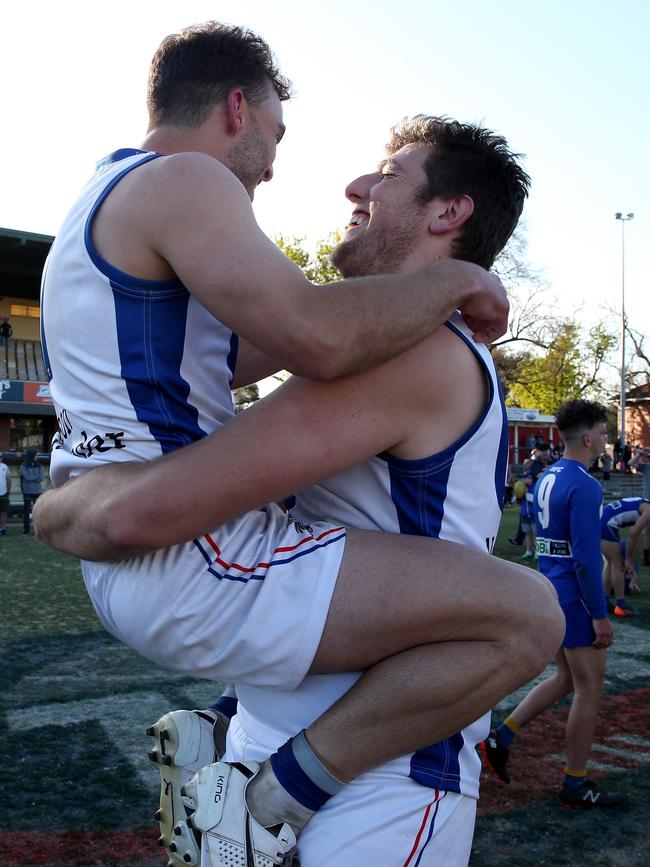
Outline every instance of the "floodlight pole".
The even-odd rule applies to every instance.
[[[625,306],[625,222],[634,218],[634,213],[631,212],[624,216],[622,212],[617,212],[614,217],[621,222],[622,236],[622,260],[621,308],[621,373],[620,396],[621,415],[620,436],[621,455],[622,455],[626,440],[625,425],[626,393],[626,364],[625,349],[626,329]]]

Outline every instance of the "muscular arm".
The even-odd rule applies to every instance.
[[[601,498],[595,486],[582,484],[573,491],[570,507],[570,525],[572,554],[582,597],[593,619],[599,619],[608,617],[602,577],[602,559],[600,545],[600,514]]]
[[[650,504],[647,504],[639,518],[632,527],[629,534],[626,551],[626,568],[633,570],[635,559],[636,549],[639,537],[650,525]]]
[[[282,369],[281,364],[263,353],[247,341],[240,337],[238,345],[235,373],[231,385],[233,389],[252,384],[272,375]]]
[[[402,352],[429,335],[460,306],[480,339],[490,341],[507,329],[507,301],[499,281],[474,264],[448,260],[410,274],[363,277],[316,287],[260,230],[254,218],[250,202],[240,182],[221,163],[203,154],[183,153],[150,161],[128,175],[107,197],[95,221],[93,237],[98,250],[114,266],[151,280],[177,275],[192,294],[221,321],[287,370],[315,379],[329,379],[376,365]]]
[[[437,334],[382,367],[329,382],[316,382],[295,377],[212,435],[164,457],[148,463],[111,465],[85,474],[39,499],[33,517],[39,538],[53,546],[86,559],[120,559],[192,539],[249,510],[294,493],[315,482],[387,449],[403,457],[419,457],[445,448],[470,426],[482,409],[483,383],[478,367],[465,346],[444,328]],[[457,377],[467,381],[461,398],[446,373],[451,363]]]

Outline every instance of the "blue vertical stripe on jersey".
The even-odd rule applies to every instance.
[[[130,290],[111,281],[115,306],[116,324],[122,375],[137,418],[149,427],[152,436],[160,443],[163,454],[196,440],[205,435],[198,422],[198,409],[188,402],[190,386],[180,373],[183,357],[188,303],[190,296],[185,289]]]
[[[408,473],[398,472],[389,465],[391,496],[395,504],[401,533],[434,537],[439,536],[443,518],[447,487],[453,461],[449,461],[435,473],[423,471]],[[413,754],[410,761],[409,777],[425,785],[459,792],[460,771],[458,753],[464,743],[462,736],[458,734],[451,738]]]
[[[231,384],[235,374],[239,345],[239,340],[238,335],[233,332],[231,332],[230,345],[229,353],[227,357],[227,366],[230,372],[230,382]]]
[[[495,467],[495,492],[502,511],[503,511],[504,494],[509,454],[509,440],[508,421],[501,383],[497,374],[495,374],[498,392],[498,398],[500,405],[502,416],[502,426],[499,450]]]
[[[418,751],[411,758],[409,776],[417,782],[426,786],[459,793],[461,772],[459,756],[465,744],[463,735],[459,732],[454,735],[430,747]]]
[[[438,468],[423,467],[409,470],[399,468],[393,463],[388,463],[391,494],[396,510],[401,533],[438,538],[444,515],[444,506],[449,478],[453,464],[451,459]],[[414,466],[419,462],[413,461]]]

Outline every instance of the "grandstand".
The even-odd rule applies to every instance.
[[[0,379],[36,382],[47,382],[47,377],[45,369],[42,350],[40,341],[32,340],[16,339],[10,338],[8,348],[0,347]]]
[[[12,512],[22,510],[22,498],[16,474],[25,451],[29,448],[36,448],[42,463],[49,464],[49,446],[56,427],[56,419],[50,395],[40,339],[40,280],[46,257],[53,240],[51,236],[0,228],[0,321],[7,319],[13,331],[7,346],[0,342],[0,451],[12,472],[12,489],[10,497]]]

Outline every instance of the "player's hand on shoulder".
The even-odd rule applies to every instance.
[[[488,344],[505,334],[508,329],[509,303],[505,289],[497,276],[474,264],[455,260],[457,266],[461,269],[460,276],[463,281],[463,296],[459,307],[467,324],[473,332],[476,341]]]
[[[614,640],[614,633],[609,619],[607,617],[603,618],[597,618],[591,619],[596,636],[592,646],[596,648],[605,648],[611,646]]]

